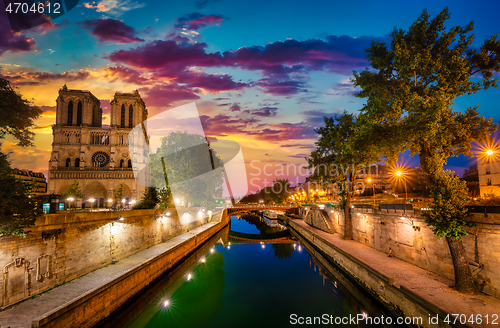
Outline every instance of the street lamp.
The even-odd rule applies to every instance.
[[[71,202],[75,199],[73,197],[70,197],[66,199],[70,202],[70,209],[71,207]]]
[[[91,202],[91,210],[93,208],[93,204],[95,201],[96,200],[92,198],[88,200]]]
[[[487,155],[490,156],[494,154],[494,151],[492,149],[488,149],[486,152]]]
[[[405,192],[405,202],[408,199],[407,192],[406,178],[404,177],[404,173],[401,171],[399,170],[395,172],[396,176],[400,177],[404,180]]]
[[[372,180],[373,179],[369,178],[368,177],[367,182],[370,183],[372,183],[372,191],[373,195],[374,204],[376,204],[375,196],[374,181],[373,184],[372,182]]]

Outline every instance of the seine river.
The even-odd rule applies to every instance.
[[[363,317],[390,317],[394,323],[397,317],[362,289],[351,279],[338,271],[329,272],[307,251],[308,245],[301,244],[292,237],[273,243],[240,239],[232,237],[233,232],[263,237],[278,232],[282,235],[285,228],[281,225],[271,227],[256,216],[246,215],[241,218],[232,217],[230,229],[226,229],[180,265],[169,272],[112,316],[100,327],[194,327],[269,327],[308,326],[315,321],[317,327],[349,326],[354,327],[400,327],[396,325],[367,324]]]

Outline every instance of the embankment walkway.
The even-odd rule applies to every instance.
[[[393,257],[388,257],[388,255],[353,240],[343,240],[339,234],[330,234],[310,226],[302,220],[296,219],[291,219],[288,224],[307,239],[312,239],[314,245],[320,242],[327,245],[339,254],[348,257],[351,261],[358,262],[358,267],[366,267],[376,275],[377,273],[393,280],[392,285],[399,289],[407,289],[411,293],[400,293],[407,295],[414,295],[413,302],[419,303],[436,313],[463,314],[469,319],[472,314],[475,319],[479,314],[483,319],[481,324],[464,324],[469,327],[500,327],[500,300],[483,294],[473,295],[466,295],[459,293],[451,288],[454,283],[450,280]],[[497,324],[491,324],[492,314],[498,314]],[[490,316],[490,325],[485,323],[486,314]]]
[[[106,266],[44,293],[32,299],[23,302],[10,308],[0,312],[0,327],[21,328],[31,328],[33,322],[50,315],[57,315],[57,311],[64,311],[64,309],[84,300],[86,296],[90,295],[119,279],[148,262],[153,261],[164,254],[189,242],[220,223],[208,223],[200,227],[139,252],[121,260],[115,264]]]

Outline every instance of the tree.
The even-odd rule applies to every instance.
[[[77,199],[83,199],[84,197],[83,193],[81,191],[79,183],[77,180],[74,180],[67,191],[62,195],[60,196],[64,199],[70,198],[70,197],[75,199],[75,204]]]
[[[365,133],[371,133],[373,141],[381,147],[381,155],[391,161],[396,160],[401,152],[409,150],[412,155],[418,154],[421,168],[425,175],[427,183],[431,190],[436,189],[443,166],[449,156],[471,155],[471,141],[484,142],[497,128],[497,124],[479,115],[477,107],[469,108],[463,113],[455,111],[451,107],[456,97],[497,86],[497,78],[493,78],[493,72],[500,72],[500,43],[494,35],[485,41],[479,49],[472,48],[473,22],[463,27],[455,26],[447,31],[443,23],[450,17],[446,7],[440,14],[431,19],[426,9],[407,31],[395,28],[391,35],[392,40],[389,48],[385,43],[374,42],[366,52],[372,68],[359,73],[354,73],[353,84],[362,88],[356,95],[361,98],[366,98],[366,103],[361,112],[368,118],[364,127]],[[461,240],[451,243],[447,238],[457,274],[461,279],[455,283],[458,290],[464,292],[473,292],[470,288],[472,277],[466,272],[461,272],[462,268],[455,259],[463,255],[460,251]],[[446,226],[455,229],[457,237],[462,228],[458,221],[450,222]],[[440,231],[443,225],[432,226]]]
[[[210,145],[204,136],[182,132],[173,132],[162,139],[161,146],[157,149],[155,153],[150,155],[148,165],[151,170],[151,174],[157,188],[161,189],[166,188],[173,191],[176,197],[183,195],[187,202],[198,206],[213,207],[217,199],[221,199],[223,194],[223,185],[224,179],[222,169],[223,163],[214,150],[209,150]]]
[[[122,200],[124,196],[123,191],[123,184],[120,184],[117,190],[115,191],[114,196],[115,200],[119,200],[118,201],[122,208],[123,207],[123,203]]]
[[[451,254],[455,268],[454,272],[457,285],[460,284],[461,288],[470,291],[476,291],[476,287],[471,279],[467,279],[471,274],[469,265],[464,247],[460,237],[469,235],[463,226],[475,226],[467,221],[470,215],[465,207],[468,201],[467,184],[465,181],[461,181],[452,171],[442,171],[435,174],[434,179],[435,183],[431,189],[431,196],[433,199],[430,205],[431,211],[423,211],[422,214],[427,224],[431,226],[434,233],[440,238],[445,237],[450,248],[454,250]]]
[[[174,205],[170,188],[166,187],[168,188],[159,188],[158,191],[158,196],[159,200],[160,208],[167,208],[174,207]]]
[[[20,179],[16,179],[8,161],[8,156],[0,152],[0,236],[7,235],[25,235],[28,233],[24,229],[31,226],[35,223],[37,217],[42,214],[42,207],[38,205],[43,201],[30,193],[34,187],[34,183],[25,183]]]
[[[319,140],[315,143],[317,147],[307,159],[310,168],[314,168],[314,173],[309,179],[321,184],[327,183],[332,186],[336,185],[341,199],[340,206],[344,211],[345,218],[344,239],[352,239],[351,200],[354,190],[354,182],[359,171],[364,170],[372,163],[377,161],[378,157],[377,153],[370,143],[364,139],[363,132],[361,128],[364,123],[363,117],[345,112],[340,115],[336,114],[332,117],[324,117],[325,126],[314,130],[319,134]]]
[[[18,146],[32,146],[33,144],[34,133],[30,130],[34,125],[34,121],[39,117],[42,112],[39,108],[33,106],[18,93],[10,84],[7,80],[0,78],[0,140],[5,138],[6,135],[10,135],[19,141]]]
[[[276,204],[284,204],[286,201],[289,195],[290,191],[290,182],[286,179],[277,179],[273,181],[273,186],[267,190],[269,193],[267,196],[269,202],[272,202]]]
[[[147,187],[143,195],[140,202],[132,207],[133,210],[142,209],[154,209],[159,202],[159,198],[156,187]]]

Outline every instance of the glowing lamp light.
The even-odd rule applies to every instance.
[[[92,203],[96,200],[92,198],[93,199],[89,199],[90,202]]]
[[[187,281],[190,281],[192,279],[192,275],[190,274],[188,274],[187,279]]]
[[[298,251],[301,252],[302,250],[302,248],[299,244],[298,249]]]
[[[205,263],[206,262],[205,258],[202,258],[201,261],[201,263]]]
[[[174,201],[176,204],[180,203],[180,200],[179,199],[175,199]]]
[[[164,302],[164,307],[168,307],[170,304],[170,303],[168,300]]]
[[[398,176],[401,176],[403,173],[402,172],[398,170],[399,171],[397,171],[394,173]]]
[[[124,217],[120,217],[119,220],[122,221],[124,220]]]
[[[228,244],[227,249],[230,249],[230,246]]]
[[[370,178],[368,178],[367,181],[370,182],[373,180]]]
[[[124,199],[122,199],[122,203],[125,203],[127,201]]]
[[[486,152],[487,155],[489,156],[493,155],[494,151],[490,149],[489,148]]]
[[[106,200],[110,203],[114,200],[111,199]]]
[[[263,244],[261,245],[262,249],[265,249],[265,245]]]
[[[130,204],[135,204],[136,200],[132,200],[131,199]]]
[[[212,253],[214,253],[215,249],[213,248],[209,251]]]
[[[72,197],[67,198],[68,201],[72,201],[75,199]]]

